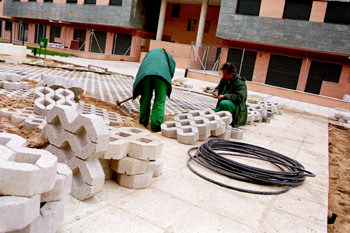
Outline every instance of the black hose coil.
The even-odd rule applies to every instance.
[[[306,177],[314,177],[316,175],[304,169],[303,165],[295,160],[276,152],[254,145],[238,142],[221,139],[211,139],[197,147],[191,148],[188,152],[189,158],[187,162],[189,169],[197,175],[206,180],[226,188],[249,193],[268,195],[274,195],[286,192],[293,186],[301,185],[304,181]],[[191,165],[192,160],[201,165],[213,171],[230,178],[255,184],[266,185],[280,186],[283,188],[278,191],[257,191],[240,188],[222,183],[205,176],[196,171]],[[262,160],[270,163],[281,171],[268,170],[244,164],[225,157],[223,156],[234,156]]]

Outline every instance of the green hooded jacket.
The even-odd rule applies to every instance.
[[[231,101],[236,105],[236,109],[234,114],[233,115],[234,123],[233,121],[231,125],[234,127],[238,127],[247,124],[247,108],[246,104],[247,96],[247,87],[245,81],[245,79],[237,74],[236,74],[233,80],[226,80],[223,78],[221,79],[219,84],[215,89],[214,91],[218,91],[219,96],[220,95],[224,95],[226,99]]]
[[[168,85],[167,95],[169,98],[172,90],[172,79],[174,75],[175,69],[176,64],[171,54],[167,53],[166,51],[162,49],[157,48],[148,52],[143,60],[141,65],[136,76],[133,86],[133,99],[142,94],[143,86],[141,81],[144,77],[149,76],[158,76],[162,78],[167,81]]]

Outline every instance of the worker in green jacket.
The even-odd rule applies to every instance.
[[[147,127],[149,123],[151,100],[153,96],[153,90],[155,93],[155,97],[152,109],[151,120],[151,130],[157,132],[161,130],[160,127],[164,119],[166,94],[169,98],[172,90],[172,80],[175,70],[175,62],[171,54],[167,53],[164,49],[160,49],[156,48],[148,52],[142,62],[133,85],[133,99],[134,99],[141,94],[140,105],[140,116],[139,123]]]
[[[221,111],[227,111],[231,112],[233,119],[231,125],[236,128],[243,125],[247,124],[247,108],[246,104],[247,96],[247,89],[245,79],[237,74],[237,68],[231,63],[225,63],[221,69],[223,76],[219,84],[215,89],[213,93],[213,97],[218,99],[218,103],[214,111],[216,112]]]

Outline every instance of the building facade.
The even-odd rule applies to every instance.
[[[232,62],[238,67],[240,74],[250,81],[310,93],[342,99],[345,94],[350,94],[350,0],[344,0],[174,0],[5,0],[0,1],[1,40],[36,45],[42,37],[48,38],[53,49],[67,51],[81,57],[117,60],[140,61],[148,50],[157,47],[165,48],[174,56],[179,68],[215,70],[226,61]]]

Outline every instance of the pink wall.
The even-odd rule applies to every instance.
[[[309,20],[315,22],[324,22],[325,15],[326,13],[327,5],[328,3],[324,1],[313,1],[313,3],[310,18]]]
[[[43,0],[37,0],[38,3],[43,3],[45,1]]]
[[[341,75],[339,81],[339,83],[335,83],[331,82],[323,81],[321,86],[320,95],[323,95],[341,99],[343,98],[344,94],[350,94],[350,65],[344,65],[342,69]]]
[[[51,26],[50,25],[46,25],[46,33],[45,38],[49,39],[50,37]]]
[[[302,64],[300,71],[298,82],[296,90],[303,91],[305,90],[306,85],[308,77],[309,71],[311,64],[311,60],[303,59]],[[307,62],[307,66],[306,64]]]
[[[53,0],[53,3],[58,4],[65,4],[66,2],[66,0]]]
[[[35,39],[35,26],[37,25],[30,23],[29,22],[28,29],[28,42],[30,43],[34,43]]]
[[[109,5],[109,0],[96,0],[96,5]]]
[[[225,47],[222,47],[221,51],[221,55],[220,60],[219,69],[221,68],[223,64],[227,62],[228,52],[229,52],[229,48]]]
[[[63,27],[62,31],[63,29],[64,45],[65,47],[70,48],[71,41],[73,40],[74,34],[74,28],[70,27]]]
[[[113,50],[113,45],[114,33],[110,32],[107,32],[106,42],[105,53],[106,54],[112,54]]]
[[[86,31],[86,35],[85,46],[85,50],[83,51],[88,52],[89,52],[90,48],[90,38],[91,30],[89,29],[87,30]]]
[[[77,4],[84,4],[84,0],[77,0]]]
[[[258,51],[255,63],[255,67],[254,69],[252,81],[254,82],[261,83],[265,83],[268,70],[269,63],[271,54],[267,53],[259,52]]]
[[[259,16],[263,17],[278,18],[282,18],[284,9],[285,1],[283,0],[262,0],[261,5]]]
[[[133,57],[140,57],[141,55],[141,43],[142,37],[138,35],[133,35],[132,38],[130,52],[130,56]]]

